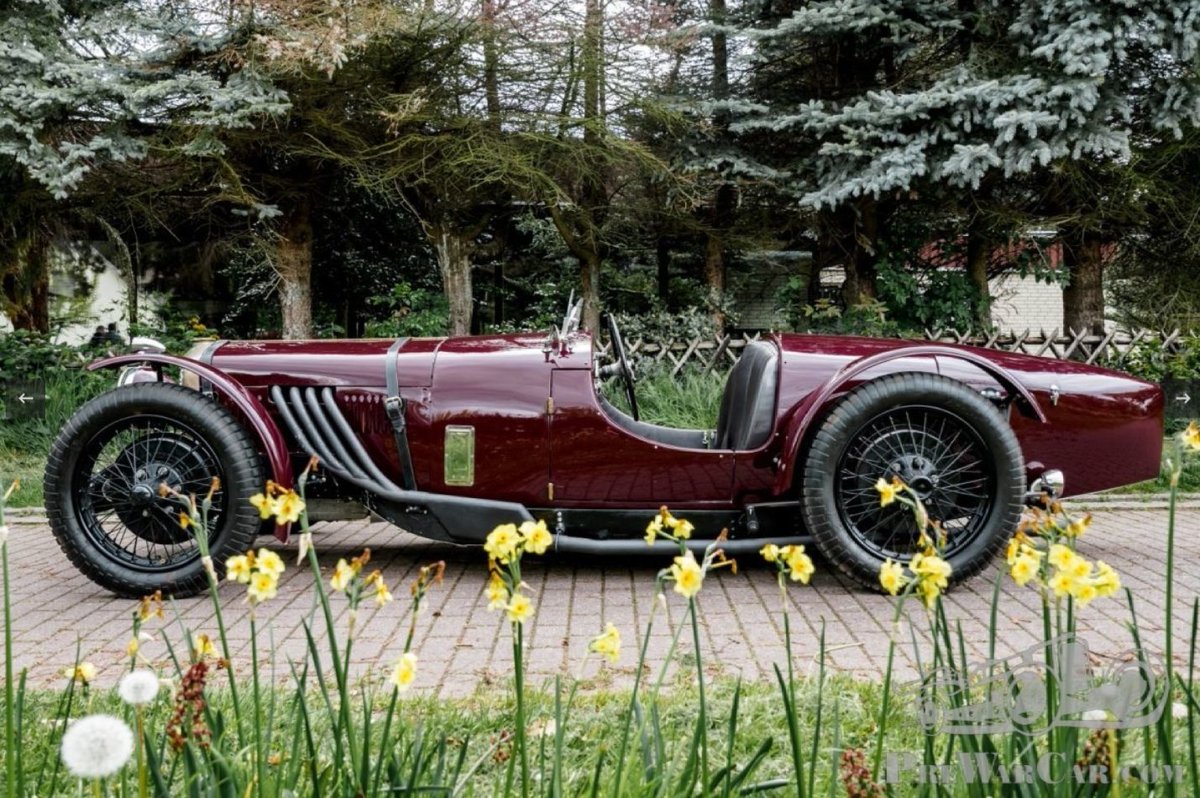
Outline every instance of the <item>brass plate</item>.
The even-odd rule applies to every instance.
[[[475,457],[475,431],[473,426],[449,425],[445,429],[444,452],[444,481],[445,485],[470,486],[474,485]]]

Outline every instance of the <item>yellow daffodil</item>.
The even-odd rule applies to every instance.
[[[644,538],[647,545],[653,545],[658,536],[663,530],[663,525],[661,515],[655,515],[647,525]]]
[[[694,531],[694,527],[692,523],[684,519],[678,519],[668,515],[667,525],[671,528],[673,534],[676,538],[684,540],[690,539]]]
[[[932,609],[943,588],[931,580],[921,579],[916,584],[916,591],[918,595],[927,609]]]
[[[250,504],[258,510],[261,520],[267,520],[276,514],[276,500],[262,493],[251,496],[249,500]]]
[[[1073,562],[1077,556],[1069,547],[1061,544],[1052,544],[1048,551],[1048,560],[1051,565],[1060,570],[1069,570]]]
[[[254,570],[254,563],[252,559],[252,555],[236,555],[226,560],[226,577],[228,581],[236,582],[244,584],[249,583],[252,574]]]
[[[761,548],[759,552],[766,562],[772,563],[776,562],[780,555],[780,548],[775,544],[766,544]]]
[[[488,610],[498,610],[506,608],[508,600],[508,591],[504,582],[499,573],[493,571],[490,578],[486,591],[486,595],[489,601]]]
[[[191,517],[187,512],[181,510],[179,522],[181,527],[185,530],[196,525],[195,521]]]
[[[553,538],[548,529],[544,520],[540,520],[536,522],[527,521],[521,524],[519,531],[525,550],[536,555],[543,555],[553,542]]]
[[[1092,564],[1082,557],[1077,557],[1072,562],[1070,566],[1069,571],[1073,578],[1080,580],[1087,579],[1091,576],[1093,568]]]
[[[523,623],[533,615],[533,603],[529,598],[519,592],[513,595],[506,608],[508,619],[513,623]]]
[[[373,586],[375,590],[374,600],[380,608],[391,602],[394,598],[384,579],[380,571],[374,570],[366,580],[367,584]]]
[[[780,553],[787,567],[791,580],[807,584],[815,570],[814,566],[803,545],[790,545],[783,548]]]
[[[589,650],[608,658],[611,663],[615,664],[619,658],[621,642],[620,631],[609,621],[604,632],[592,639],[589,645]]]
[[[940,588],[945,588],[952,571],[951,565],[945,560],[935,554],[917,553],[913,558],[908,568],[923,581],[930,581]]]
[[[276,499],[274,512],[277,523],[281,525],[297,522],[305,509],[305,501],[295,492],[289,489]]]
[[[1200,450],[1200,427],[1195,420],[1189,422],[1188,426],[1180,435],[1181,442],[1187,447],[1192,450]]]
[[[485,552],[494,560],[501,563],[507,563],[518,554],[521,544],[521,538],[516,525],[511,523],[497,526],[487,537],[484,548]]]
[[[405,652],[396,663],[390,677],[391,684],[399,691],[407,690],[415,679],[417,662],[417,656],[411,652]]]
[[[1063,598],[1071,593],[1075,581],[1069,573],[1064,571],[1058,571],[1049,579],[1048,586],[1053,592],[1056,597]]]
[[[1070,538],[1077,538],[1083,535],[1091,525],[1092,521],[1092,515],[1088,513],[1079,518],[1072,519],[1067,525],[1064,531],[1065,535]]]
[[[144,622],[152,618],[156,617],[160,619],[164,618],[162,595],[161,591],[157,591],[153,594],[145,596],[140,600],[137,612],[137,617],[139,621]]]
[[[95,679],[98,671],[95,665],[89,662],[84,661],[63,671],[63,675],[70,680],[86,685]]]
[[[1008,544],[1005,555],[1006,563],[1010,566],[1014,565],[1022,546],[1021,535],[1019,534],[1011,539]]]
[[[886,480],[881,476],[874,485],[875,489],[880,493],[880,506],[885,507],[893,503],[904,487],[897,477],[890,481]]]
[[[674,582],[674,590],[685,598],[692,599],[701,589],[704,577],[704,571],[689,549],[684,555],[675,557],[674,562],[670,568],[670,576]]]
[[[126,652],[127,656],[134,657],[139,652],[140,644],[137,637],[132,637],[126,647]]]
[[[278,577],[268,572],[258,571],[251,578],[247,590],[248,597],[254,602],[259,603],[273,598],[277,595]]]
[[[285,570],[285,564],[281,557],[273,551],[260,548],[255,558],[256,565],[259,570],[270,574],[276,577],[281,576]]]
[[[1113,568],[1103,561],[1097,561],[1096,564],[1097,575],[1094,580],[1094,584],[1097,591],[1098,596],[1105,597],[1112,595],[1119,591],[1121,585],[1119,576]]]
[[[193,638],[193,650],[198,658],[213,657],[217,656],[217,651],[215,646],[209,635],[202,633],[198,633]]]
[[[880,572],[880,583],[884,590],[893,596],[897,595],[910,581],[905,574],[903,565],[888,559],[882,566]]]
[[[347,563],[345,559],[339,559],[330,581],[331,588],[336,591],[346,591],[357,572]]]
[[[1024,586],[1035,577],[1038,575],[1040,564],[1040,558],[1025,553],[1021,553],[1011,563],[1011,568],[1010,573],[1015,582],[1019,586]]]
[[[1094,583],[1090,580],[1075,580],[1071,588],[1071,594],[1080,607],[1084,607],[1099,595]]]

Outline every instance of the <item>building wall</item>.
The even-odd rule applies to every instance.
[[[1063,329],[1062,288],[1058,283],[1039,281],[1031,276],[1021,276],[1017,274],[1005,274],[991,280],[990,284],[992,297],[992,320],[998,331],[1008,334],[1020,334],[1028,330],[1034,333],[1041,331],[1048,333]]]
[[[127,311],[127,286],[120,270],[94,247],[84,245],[59,248],[51,261],[50,297],[52,321],[68,317],[73,320],[58,329],[54,341],[71,345],[78,345],[88,342],[97,326],[115,322],[121,334],[128,337]],[[81,292],[76,280],[67,275],[71,268],[77,269],[81,259],[86,261],[87,288]],[[7,332],[13,329],[7,317],[0,311],[0,332]]]

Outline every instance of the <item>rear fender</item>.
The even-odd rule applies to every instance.
[[[267,459],[273,481],[285,489],[293,488],[293,474],[286,440],[263,404],[256,396],[231,377],[212,366],[190,359],[166,354],[138,353],[107,358],[91,363],[87,368],[91,371],[138,364],[148,364],[160,375],[163,366],[173,366],[192,373],[212,386],[213,391],[236,407],[257,438]],[[288,526],[276,526],[276,536],[286,542]]]
[[[818,389],[809,394],[793,414],[787,425],[774,488],[777,495],[784,493],[792,484],[799,454],[809,435],[811,425],[835,395],[858,376],[871,369],[894,360],[915,357],[950,358],[968,362],[978,367],[1010,391],[1022,413],[1044,424],[1048,419],[1033,394],[1006,369],[973,352],[935,344],[915,344],[863,357],[846,364]]]

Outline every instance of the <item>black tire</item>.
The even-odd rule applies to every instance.
[[[178,527],[179,503],[156,495],[155,484],[165,481],[185,493],[206,494],[212,477],[220,477],[221,489],[214,497],[209,534],[210,551],[219,574],[227,557],[252,547],[262,522],[248,499],[263,489],[266,474],[254,441],[239,421],[223,406],[193,390],[167,383],[142,383],[115,388],[80,407],[52,445],[45,473],[45,501],[50,526],[63,552],[89,579],[121,596],[140,597],[159,590],[178,597],[194,595],[207,585],[204,568],[193,536]]]
[[[881,508],[875,481],[897,475],[923,492],[930,517],[947,524],[946,558],[952,566],[952,581],[962,581],[984,568],[1005,545],[1023,512],[1025,470],[1020,444],[999,409],[964,384],[935,374],[902,373],[864,383],[839,401],[823,420],[812,439],[803,469],[802,498],[805,523],[820,553],[840,570],[865,586],[879,590],[879,568],[886,559],[909,559],[916,549],[916,525],[910,510],[897,503]]]

